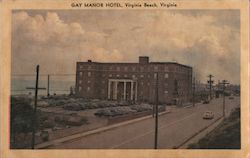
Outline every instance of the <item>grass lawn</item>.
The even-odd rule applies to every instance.
[[[237,108],[231,113],[229,117],[224,119],[222,123],[217,126],[214,130],[209,133],[204,137],[197,142],[198,143],[191,144],[187,147],[190,149],[239,149],[241,148],[240,139],[240,108]]]

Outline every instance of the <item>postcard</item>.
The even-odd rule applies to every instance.
[[[67,0],[48,1],[14,0],[1,2],[1,37],[0,56],[1,88],[0,95],[1,145],[0,156],[4,158],[65,157],[119,157],[124,158],[151,157],[172,157],[181,158],[186,157],[203,158],[249,158],[249,21],[249,1],[245,0],[235,1],[216,0],[204,1],[159,0],[155,1],[145,0],[138,1],[120,0],[97,0],[91,1],[85,0],[73,1]]]

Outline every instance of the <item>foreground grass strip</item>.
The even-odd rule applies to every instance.
[[[232,112],[228,118],[224,119],[222,123],[217,126],[214,130],[207,134],[204,138],[200,139],[197,143],[191,144],[187,147],[190,149],[239,149],[241,148],[240,141],[240,109],[238,108]]]

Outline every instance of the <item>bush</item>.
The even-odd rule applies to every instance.
[[[45,128],[51,128],[55,126],[55,123],[49,120],[45,120],[47,121],[44,121],[42,126]]]
[[[124,115],[126,114],[133,113],[136,111],[134,110],[129,107],[123,107],[119,106],[121,107],[110,107],[101,109],[97,111],[96,111],[95,115],[100,116],[107,116],[112,117],[120,115]]]
[[[82,110],[82,106],[76,103],[73,103],[63,106],[63,110],[64,109],[72,111],[77,111]]]
[[[32,131],[32,125],[33,115],[34,113],[33,108],[31,105],[31,99],[24,97],[11,97],[11,112],[10,117],[11,137],[11,147],[17,145],[12,143],[15,142],[16,138],[16,135],[22,133],[26,134]],[[37,120],[39,121],[38,117]]]
[[[65,120],[65,124],[67,125],[74,126],[79,126],[85,123],[87,123],[87,118],[86,117],[74,116],[70,116],[67,120],[66,122]]]
[[[48,116],[42,115],[44,116],[40,116],[40,121],[42,122],[46,120],[48,120]]]
[[[55,122],[59,122],[62,121],[62,118],[58,116],[57,115],[54,119]]]

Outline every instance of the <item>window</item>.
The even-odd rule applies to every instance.
[[[120,75],[118,74],[115,76],[120,77]]]
[[[127,71],[128,69],[128,67],[124,67],[124,70]]]
[[[132,70],[135,71],[137,69],[134,67],[132,67]]]
[[[128,77],[125,73],[124,77]]]
[[[87,91],[90,91],[90,87],[87,87]]]
[[[154,66],[154,70],[157,71],[158,70],[158,66]]]
[[[148,74],[148,78],[150,78],[150,74]]]
[[[141,78],[145,77],[143,76],[145,75],[140,75]]]
[[[120,71],[120,67],[117,67],[117,71]]]
[[[107,75],[103,74],[102,77],[105,77]]]
[[[91,75],[91,72],[88,72],[88,77],[92,76]]]
[[[79,92],[83,89],[81,88],[83,87],[79,86]]]
[[[165,71],[168,71],[168,67],[166,65],[165,67]]]
[[[148,81],[147,85],[150,86],[150,83]]]
[[[93,67],[89,66],[88,65],[88,69],[91,69]]]
[[[102,84],[106,83],[104,82],[106,81],[102,81]]]
[[[132,75],[132,78],[136,78],[136,75]]]
[[[164,77],[166,78],[164,79],[168,78],[168,73],[165,73]]]
[[[79,84],[83,83],[82,82],[82,80],[79,80]]]
[[[157,77],[157,73],[154,73],[154,79],[158,78]]]
[[[166,90],[163,92],[166,94],[168,94],[168,91]]]
[[[80,76],[84,75],[83,74],[83,72],[80,72]]]
[[[109,77],[112,77],[112,74],[109,74]]]
[[[89,79],[87,82],[88,84],[92,82],[90,81]]]
[[[144,69],[145,68],[141,66],[140,69],[140,71],[143,71]]]

